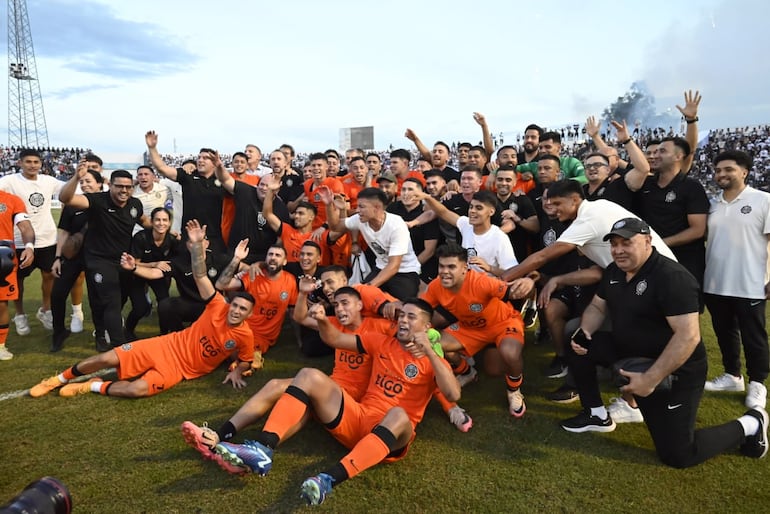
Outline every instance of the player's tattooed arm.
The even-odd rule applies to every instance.
[[[240,270],[242,260],[248,256],[248,238],[240,241],[234,252],[233,258],[226,268],[222,272],[216,282],[216,288],[222,290],[229,290],[240,289],[242,285],[241,280],[234,277]]]

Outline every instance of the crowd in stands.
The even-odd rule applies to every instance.
[[[385,152],[351,149],[297,154],[289,143],[265,154],[254,144],[228,155],[203,147],[198,155],[161,154],[158,133],[146,132],[147,162],[132,174],[120,170],[107,177],[99,158],[78,149],[21,153],[21,172],[29,180],[41,172],[72,177],[49,191],[67,205],[56,241],[45,248],[17,236],[17,247],[33,248],[44,279],[54,270],[54,302],[44,296],[37,318],[53,332],[51,351],[60,351],[70,332],[63,327],[62,298],[77,288],[76,276],[85,271],[98,351],[106,357],[95,356],[35,386],[33,397],[61,388],[61,395],[88,393],[131,397],[156,395],[183,378],[165,381],[151,373],[133,381],[119,371],[119,381],[66,384],[84,373],[129,362],[128,351],[141,348],[135,330],[149,310],[149,289],[157,295],[160,336],[152,344],[180,344],[184,338],[199,338],[207,361],[179,359],[188,379],[210,372],[237,343],[224,333],[253,334],[247,353],[238,338],[238,355],[225,379],[242,388],[242,377],[258,372],[283,330],[305,356],[335,356],[332,376],[305,369],[293,380],[269,384],[217,431],[189,423],[182,426],[186,441],[229,472],[268,472],[274,448],[312,406],[331,432],[354,450],[336,466],[304,482],[301,492],[310,503],[320,503],[333,487],[361,471],[352,458],[369,466],[404,452],[433,392],[451,423],[464,433],[472,427],[471,415],[457,403],[461,388],[477,379],[480,364],[488,373],[501,375],[511,417],[525,416],[524,370],[566,380],[546,397],[555,402],[581,401],[585,409],[560,425],[569,432],[610,431],[621,422],[647,422],[662,462],[675,467],[691,466],[738,443],[745,456],[762,457],[766,452],[768,350],[764,325],[765,293],[756,298],[756,274],[766,269],[770,194],[762,192],[770,185],[769,126],[712,131],[704,141],[697,140],[699,94],[686,93],[681,130],[634,128],[613,120],[604,130],[594,118],[553,131],[531,124],[507,146],[502,133],[493,136],[483,114],[473,113],[481,143],[424,143],[413,129],[406,129],[404,141]],[[729,435],[695,449],[694,413],[704,387],[711,391],[745,391],[739,358],[732,364],[735,342],[722,339],[745,326],[728,327],[734,307],[737,318],[760,317],[743,336],[748,372],[747,414],[720,431]],[[585,357],[600,359],[588,345],[610,345],[633,327],[617,357],[648,357],[664,363],[628,376],[621,395],[605,410]],[[757,248],[730,256],[749,261],[730,267],[730,277],[753,291],[735,308],[720,285],[725,249],[708,246],[716,237],[729,237],[720,224],[724,215],[737,215],[746,228],[731,245]],[[706,302],[725,361],[725,373],[706,382],[705,353],[697,322]],[[539,311],[539,338],[552,340],[555,356],[545,371],[524,367],[524,333],[536,326]],[[374,400],[372,425],[354,435],[345,432],[345,409],[361,400],[363,410]],[[645,315],[616,327],[618,305],[605,301],[620,285]],[[680,386],[649,396],[666,375],[680,373],[681,384],[687,384],[688,416],[670,412]],[[232,444],[235,433],[265,414],[274,403],[275,409],[254,443]],[[27,205],[35,228],[50,225],[51,211]],[[22,306],[13,319],[19,336],[30,331]],[[81,248],[65,256],[66,245],[80,233]],[[221,321],[230,309],[222,334],[211,331],[212,319]],[[16,151],[6,148],[2,164],[12,166]],[[665,268],[656,283],[651,272],[662,259]],[[79,212],[87,214],[87,226],[72,225]],[[133,309],[124,322],[120,313],[129,298]],[[679,360],[663,352],[671,340]],[[55,289],[65,274],[70,280],[64,290]],[[693,347],[682,351],[677,332]],[[608,330],[597,312],[614,320]],[[12,191],[10,181],[0,181],[0,190]],[[0,343],[0,359],[13,357]],[[730,210],[731,202],[755,202]],[[375,378],[361,375],[364,362]]]
[[[52,148],[38,148],[42,158],[43,173],[64,180],[72,176],[79,161],[83,156],[90,152],[90,149],[74,148]],[[19,172],[19,154],[23,148],[9,147],[0,145],[0,175],[6,175]]]

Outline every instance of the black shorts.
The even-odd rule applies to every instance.
[[[52,245],[44,248],[36,248],[33,264],[22,269],[18,269],[17,276],[19,280],[22,280],[31,274],[34,269],[36,268],[46,272],[50,272],[56,256],[56,245]],[[16,248],[17,261],[20,262],[23,249]]]
[[[563,288],[558,289],[552,293],[551,298],[558,300],[565,304],[568,309],[569,318],[577,317],[581,316],[586,307],[590,304],[593,295],[588,293],[592,293],[584,288],[571,286],[568,286]]]

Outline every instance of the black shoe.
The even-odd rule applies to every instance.
[[[591,431],[602,432],[610,432],[615,430],[616,426],[609,413],[605,419],[600,418],[591,414],[589,409],[584,409],[576,416],[563,421],[561,423],[562,428],[570,432],[579,433]]]
[[[524,310],[522,314],[523,322],[526,329],[534,327],[537,321],[538,317],[538,312],[536,303],[528,300],[524,306]]]
[[[54,333],[52,336],[52,341],[50,349],[50,353],[55,353],[61,350],[66,339],[71,333],[69,329],[65,329],[60,333]]]
[[[768,424],[768,414],[763,408],[757,407],[746,412],[745,415],[755,417],[759,423],[759,427],[756,433],[751,436],[747,436],[745,442],[740,446],[740,450],[743,455],[753,458],[763,458],[767,454],[768,448],[767,438]]]
[[[573,387],[566,384],[561,386],[554,391],[545,395],[546,399],[550,401],[561,403],[571,403],[575,401],[579,400],[579,395],[577,390]]]
[[[97,337],[95,345],[98,352],[106,352],[113,349],[112,345],[106,341],[106,339],[102,337],[102,338]]]
[[[124,331],[125,335],[125,338],[126,342],[131,342],[135,341],[139,339],[135,332],[126,330]]]
[[[568,372],[568,368],[562,356],[555,356],[545,372],[546,377],[552,379],[562,378],[566,376]]]

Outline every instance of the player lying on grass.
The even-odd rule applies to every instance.
[[[195,219],[185,225],[190,242],[193,274],[201,297],[209,299],[204,312],[190,327],[182,331],[125,344],[110,351],[87,358],[59,374],[44,380],[30,389],[30,397],[40,397],[60,387],[60,396],[69,397],[92,392],[104,395],[134,398],[154,395],[177,384],[184,379],[194,379],[211,372],[233,353],[237,353],[239,360],[237,368],[226,375],[224,383],[231,382],[236,389],[246,385],[240,374],[249,368],[253,353],[252,333],[245,321],[252,312],[254,300],[250,294],[244,292],[236,293],[229,304],[217,293],[207,275],[203,245],[205,230]],[[99,377],[84,382],[68,383],[77,377],[112,367],[117,369],[119,381],[103,381]],[[121,264],[133,263],[133,257],[124,252]]]

